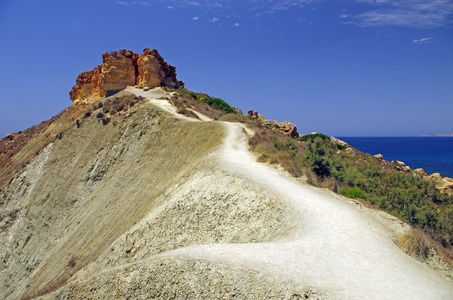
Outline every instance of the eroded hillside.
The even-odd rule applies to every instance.
[[[95,271],[129,263],[145,257],[181,247],[199,243],[253,242],[270,240],[286,221],[285,212],[277,202],[245,180],[224,173],[213,164],[210,154],[219,146],[225,133],[223,126],[215,122],[198,122],[179,119],[151,103],[143,103],[121,116],[117,116],[105,125],[94,114],[64,131],[17,173],[16,177],[2,187],[3,215],[10,216],[3,219],[2,245],[1,251],[3,260],[2,283],[3,298],[27,298],[43,294],[61,286],[74,274],[91,263]]]
[[[369,207],[359,200],[352,200],[331,191],[310,186],[306,181],[319,180],[323,185],[332,182],[333,191],[346,184],[335,177],[315,177],[299,156],[300,150],[309,153],[311,134],[300,138],[294,124],[270,121],[252,111],[246,117],[221,99],[183,89],[167,88],[176,82],[175,70],[149,50],[141,63],[157,74],[142,77],[166,88],[131,87],[110,97],[101,98],[100,88],[106,95],[126,86],[112,74],[124,72],[118,78],[129,78],[132,84],[139,80],[131,75],[140,58],[129,50],[106,54],[103,64],[78,81],[75,89],[79,92],[72,106],[50,120],[5,140],[0,175],[0,257],[0,299],[121,299],[128,298],[151,299],[220,299],[229,298],[252,299],[453,299],[452,268],[429,252],[431,266],[404,253],[396,244],[407,237],[401,248],[410,248],[421,239],[415,236],[414,243],[406,243],[414,236],[411,227],[396,217]],[[393,172],[399,171],[396,166],[366,156],[344,145],[330,144],[330,138],[323,136],[329,144],[318,142],[320,147],[335,147],[336,152],[358,163],[367,163],[377,167],[385,166]],[[299,175],[306,171],[305,176],[297,179],[289,174]],[[339,173],[338,164],[329,170]],[[255,155],[249,151],[250,144],[256,150]]]

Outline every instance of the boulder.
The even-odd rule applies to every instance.
[[[423,170],[425,169],[420,168],[418,168],[414,170],[414,173],[421,176],[425,176],[428,174]]]
[[[285,121],[285,122],[279,124],[280,128],[280,131],[286,135],[296,138],[299,136],[296,125],[293,124],[289,122]]]
[[[383,160],[383,155],[381,154],[377,154],[373,156],[374,158],[379,160]]]
[[[258,115],[259,117],[257,110],[255,113],[253,110],[249,110],[248,113],[248,115],[252,117],[254,119],[258,119]]]
[[[344,147],[349,148],[350,148],[350,145],[344,141],[336,138],[335,137],[331,137],[331,139],[334,144],[338,144]]]
[[[439,180],[442,180],[442,177],[440,173],[434,173],[430,175],[431,178]]]

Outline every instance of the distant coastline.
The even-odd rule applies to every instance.
[[[417,137],[337,137],[359,150],[372,155],[381,154],[386,161],[401,161],[412,169],[423,168],[427,174],[440,173],[442,177],[448,177],[453,178],[453,139],[450,137],[440,137],[436,136],[424,137],[421,136]]]
[[[425,137],[453,137],[453,133],[424,133],[420,136]]]

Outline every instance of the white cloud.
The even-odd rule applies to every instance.
[[[197,16],[193,17],[193,20],[199,20],[199,18],[200,17]]]
[[[233,26],[235,27],[239,27],[240,25],[240,23],[236,22],[236,24],[235,22]]]
[[[343,24],[352,24],[364,27],[384,27],[393,26],[415,28],[432,28],[453,25],[453,0],[348,0],[344,2],[344,5],[353,5],[353,9],[344,9],[338,13],[339,22]],[[297,9],[312,4],[306,9],[321,9],[328,4],[326,0],[250,0],[246,1],[220,0],[156,0],[152,2],[149,0],[120,0],[115,3],[122,5],[136,5],[140,4],[145,5],[160,5],[169,9],[195,7],[200,10],[197,14],[205,14],[221,16],[222,18],[227,14],[233,12],[239,14],[234,22],[240,21],[243,17],[256,18],[263,17],[270,14],[279,14],[284,11]],[[220,18],[212,18],[210,21],[214,23],[219,22]],[[248,11],[251,15],[247,16],[243,15]],[[315,5],[320,2],[323,5]]]
[[[354,17],[359,25],[364,27],[371,26],[395,26],[415,28],[431,28],[444,26],[453,23],[453,2],[450,0],[419,0],[415,1],[403,0],[354,0],[359,3],[364,3],[372,7],[373,9],[357,15]]]
[[[412,42],[415,44],[422,44],[431,43],[434,39],[434,37],[425,37],[427,38],[422,38],[413,40]]]
[[[187,1],[183,0],[182,2],[181,0],[181,5],[192,6],[200,6],[200,3],[196,1]]]

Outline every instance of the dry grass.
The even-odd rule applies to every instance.
[[[106,98],[96,103],[89,108],[85,113],[82,118],[86,118],[89,117],[96,112],[96,118],[102,118],[103,124],[109,124],[103,119],[108,115],[112,116],[122,111],[127,111],[138,103],[143,102],[145,98],[136,96],[126,92],[120,92],[114,96]]]
[[[186,106],[191,107],[190,103],[187,102],[187,100],[185,101],[179,97],[177,96],[173,96],[170,101],[177,109],[177,113],[180,114],[184,115],[188,117],[199,119],[199,117],[193,112],[187,109]]]
[[[419,260],[424,261],[427,259],[432,251],[438,254],[445,262],[451,266],[453,266],[453,250],[450,248],[445,248],[442,244],[435,240],[429,235],[424,233],[418,229],[413,229],[399,237],[397,244],[405,253]]]
[[[234,122],[252,125],[252,126],[256,124],[251,120],[250,116],[237,113],[239,114],[227,114],[222,116],[217,120],[221,121],[230,122]]]
[[[414,229],[406,233],[399,237],[397,244],[403,251],[409,255],[417,258],[423,260],[427,258],[429,254],[429,246],[424,234],[418,230]]]
[[[211,107],[208,104],[204,103],[196,103],[193,107],[193,109],[211,118],[211,119],[218,120],[221,115],[224,113]]]
[[[86,171],[92,164],[91,160],[104,148],[103,160],[108,161],[113,157],[117,158],[115,163],[103,165],[99,171],[104,177],[96,182],[97,187],[93,192],[92,201],[86,202],[81,210],[74,211],[81,222],[71,223],[66,234],[71,237],[59,243],[58,252],[54,249],[40,264],[39,270],[35,272],[30,280],[30,285],[25,292],[28,299],[54,290],[64,284],[68,278],[97,258],[115,240],[145,216],[155,204],[159,196],[179,177],[191,170],[192,166],[222,143],[225,132],[224,127],[216,122],[190,122],[183,120],[173,120],[170,115],[156,108],[153,104],[146,102],[135,111],[134,118],[116,118],[117,126],[97,126],[99,119],[95,119],[95,113],[78,128],[74,127],[64,133],[67,141],[53,144],[52,157],[57,157],[54,164],[42,172],[52,169],[59,170],[46,180],[40,181],[36,189],[44,193],[58,190],[61,196],[56,201],[47,201],[45,205],[37,207],[58,223],[64,215],[54,207],[56,202],[65,207],[74,194],[73,184],[87,178]],[[67,168],[68,162],[73,161],[74,157],[86,164],[79,168]],[[35,227],[45,228],[44,223],[48,220],[36,220]],[[48,240],[55,232],[45,230],[44,235]],[[136,189],[137,178],[143,181],[140,189]],[[39,249],[27,249],[31,255],[38,253]],[[117,152],[120,147],[131,150],[127,152]],[[99,218],[99,205],[105,208],[101,211],[103,218]],[[120,131],[123,135],[119,143],[117,136]],[[112,140],[116,143],[114,148],[110,147]],[[140,140],[133,138],[143,133]],[[122,199],[134,199],[134,201],[126,201]],[[31,207],[32,214],[35,207]],[[79,242],[84,238],[84,243]]]
[[[89,104],[79,104],[70,106],[59,114],[53,117],[49,121],[44,121],[38,125],[34,126],[14,135],[12,139],[4,138],[0,140],[0,182],[4,180],[21,166],[28,161],[38,152],[46,146],[54,137],[74,124],[75,120],[89,107]]]
[[[250,150],[259,154],[258,161],[273,164],[279,164],[287,171],[295,177],[299,177],[305,174],[306,170],[300,163],[296,162],[288,152],[277,149],[274,145],[274,141],[287,141],[291,138],[282,135],[281,133],[273,131],[265,127],[260,124],[256,124],[255,131],[255,135],[249,139]],[[304,145],[303,143],[294,143],[298,148],[303,149]]]

